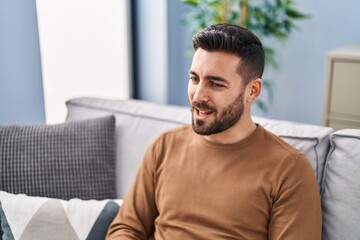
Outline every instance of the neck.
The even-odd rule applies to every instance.
[[[243,116],[242,117],[236,124],[229,128],[219,133],[206,136],[203,137],[208,141],[225,144],[230,144],[238,142],[244,139],[250,135],[255,131],[257,127],[255,123],[252,121],[251,117],[247,117]]]

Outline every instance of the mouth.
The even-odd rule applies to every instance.
[[[195,108],[196,114],[200,116],[204,116],[203,117],[211,115],[213,112],[213,111],[206,110],[202,109]]]
[[[204,119],[208,117],[214,113],[214,111],[213,110],[205,109],[194,107],[193,106],[193,110],[195,114],[195,117],[198,119]]]

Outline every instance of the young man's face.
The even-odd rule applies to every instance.
[[[229,128],[238,122],[244,110],[244,89],[241,76],[237,72],[237,70],[240,59],[235,55],[223,52],[209,52],[200,48],[195,52],[189,74],[190,78],[188,86],[188,93],[192,114],[192,122],[194,131],[199,134],[204,135],[209,135],[221,132]]]

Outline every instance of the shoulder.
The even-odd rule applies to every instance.
[[[154,166],[156,170],[162,165],[163,165],[165,160],[177,153],[183,150],[188,140],[192,138],[192,129],[191,125],[185,125],[167,130],[158,135],[152,143],[148,148],[145,157],[145,161],[150,161]]]
[[[180,135],[192,133],[192,128],[190,124],[184,124],[186,125],[182,125],[178,127],[170,129],[162,133],[162,135]]]
[[[172,129],[167,130],[161,133],[155,140],[155,142],[170,141],[178,141],[182,139],[185,139],[193,136],[193,131],[191,125],[183,125]]]
[[[175,147],[179,145],[177,144],[192,138],[193,131],[191,125],[183,125],[172,129],[169,129],[161,133],[156,137],[152,143],[149,148],[153,150],[154,151],[162,151],[167,148],[167,146]]]
[[[290,176],[296,172],[300,171],[305,171],[309,173],[309,174],[313,174],[312,168],[310,162],[304,153],[303,153],[283,140],[279,137],[267,130],[262,127],[262,137],[258,140],[259,146],[262,150],[264,155],[268,154],[270,156],[266,158],[270,161],[274,161],[272,166],[277,166],[285,175]]]
[[[301,153],[299,150],[292,146],[288,143],[282,139],[280,137],[260,126],[262,128],[263,134],[263,139],[265,142],[265,144],[268,144],[274,148],[285,153],[286,152],[289,154],[295,155]]]

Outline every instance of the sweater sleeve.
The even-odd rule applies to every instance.
[[[154,168],[155,156],[155,144],[152,144],[147,151],[142,164],[137,174],[136,178],[119,211],[109,228],[106,238],[107,240],[124,239],[130,240],[144,239],[148,240],[151,235],[152,237],[154,230],[154,222],[158,214],[158,213],[155,201]]]
[[[310,164],[305,155],[301,154],[296,154],[293,162],[294,164],[290,172],[282,185],[281,185],[279,194],[274,202],[270,217],[269,229],[268,234],[268,239],[275,240],[280,240],[284,239],[289,240],[294,239],[321,240],[321,235],[322,221],[320,195],[316,179]]]

